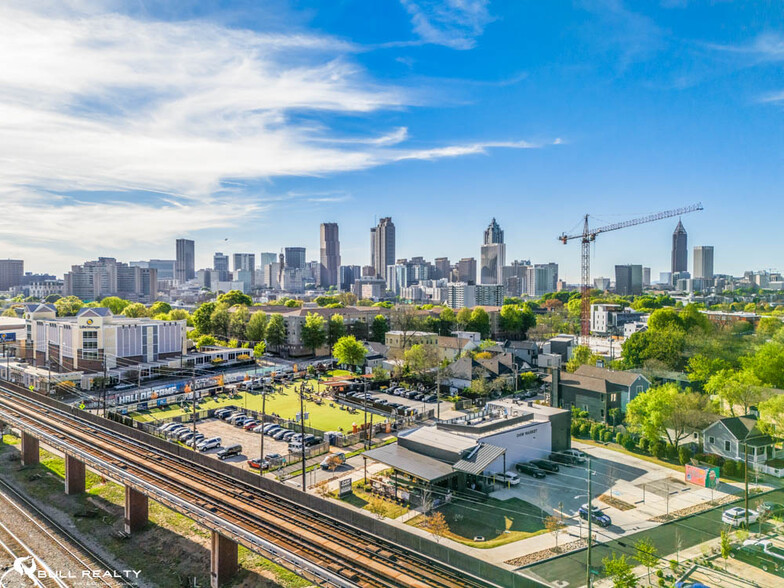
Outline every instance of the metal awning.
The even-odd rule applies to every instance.
[[[489,444],[480,444],[474,449],[464,458],[459,461],[453,466],[454,470],[474,475],[480,474],[493,462],[499,457],[505,454],[507,449]]]
[[[454,474],[452,467],[448,464],[399,446],[397,442],[365,452],[364,456],[387,465],[397,470],[422,480],[430,482],[435,482]]]

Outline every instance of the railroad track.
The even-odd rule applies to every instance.
[[[27,576],[38,588],[69,588],[66,584],[56,576],[48,566],[45,561],[30,548],[4,523],[0,522],[0,553],[5,552],[10,556],[13,567],[9,565],[7,569],[0,568],[0,584],[5,578],[23,580],[18,575],[23,568],[28,568],[32,571]],[[47,571],[46,577],[41,578],[35,573],[38,569]]]
[[[117,467],[194,506],[201,512],[214,515],[244,531],[318,566],[331,574],[329,578],[305,576],[323,586],[359,586],[363,588],[487,588],[495,585],[406,550],[398,546],[284,499],[138,441],[120,437],[117,433],[19,393],[7,390],[0,398],[0,409],[32,430],[39,431]],[[248,545],[258,552],[258,545]]]
[[[95,576],[91,578],[96,584],[113,587],[120,586],[135,586],[136,584],[123,577],[115,577],[113,566],[107,562],[87,546],[66,528],[58,523],[4,480],[0,479],[0,500],[18,513],[27,520],[30,525],[58,547],[79,568],[78,575],[83,570],[107,572],[112,574],[112,582],[101,576]]]

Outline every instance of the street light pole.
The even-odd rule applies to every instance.
[[[304,396],[303,387],[300,387],[300,406],[301,440],[300,438],[301,448],[302,470],[302,491],[306,493],[306,473],[305,440],[305,428],[304,420],[305,422],[304,403]]]
[[[592,541],[592,480],[591,457],[588,457],[587,461],[588,469],[587,468],[588,476],[588,486],[587,490],[588,498],[588,533],[587,556],[586,579],[586,586],[590,588],[591,584],[591,563]]]
[[[263,465],[264,461],[264,439],[265,435],[264,430],[265,420],[266,390],[264,386],[262,386],[262,414],[261,418],[262,422],[262,428],[260,438],[260,477],[263,477],[264,473],[264,469]]]

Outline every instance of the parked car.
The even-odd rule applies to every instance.
[[[561,452],[559,452],[563,454],[571,457],[574,459],[574,463],[583,463],[587,460],[587,455],[581,451],[576,449],[568,449]]]
[[[421,401],[425,398],[425,394],[421,393],[418,393],[412,398],[416,401]]]
[[[236,424],[237,421],[241,419],[247,418],[247,415],[241,412],[236,412],[227,417],[226,421],[231,424]]]
[[[189,447],[197,447],[199,443],[205,439],[204,435],[200,433],[197,433],[196,435],[187,439],[186,444]]]
[[[242,446],[238,444],[223,448],[218,451],[216,455],[220,460],[224,460],[230,457],[240,455],[242,452]]]
[[[427,403],[433,403],[437,402],[437,396],[434,394],[429,394],[423,398],[423,401]]]
[[[732,527],[737,528],[742,527],[746,525],[746,509],[739,507],[733,507],[723,512],[722,517],[722,522]],[[756,522],[759,516],[757,512],[749,508],[748,515],[748,524],[750,525]]]
[[[563,453],[557,452],[549,454],[549,460],[556,462],[560,464],[571,465],[576,463],[575,458],[569,455]]]
[[[258,424],[252,428],[251,431],[255,433],[263,433],[263,430],[265,425],[259,424]]]
[[[214,411],[213,416],[217,418],[222,418],[227,415],[231,413],[231,409],[224,408],[222,409],[218,409]]]
[[[174,427],[179,425],[179,423],[172,422],[168,422],[158,427],[157,430],[160,432],[165,432],[170,429]]]
[[[298,453],[302,452],[303,448],[303,444],[302,443],[298,441],[294,441],[294,442],[289,443],[288,450],[292,453]]]
[[[276,440],[282,440],[284,436],[285,435],[289,433],[290,433],[290,431],[286,429],[282,429],[272,434],[272,438]]]
[[[235,420],[233,424],[238,427],[244,427],[244,425],[250,422],[257,422],[252,417],[244,416]]]
[[[287,442],[291,440],[296,434],[292,431],[288,431],[282,436],[282,440]]]
[[[258,426],[259,425],[258,421],[252,419],[248,421],[247,421],[243,424],[243,428],[246,430],[250,430]]]
[[[323,441],[319,438],[314,438],[316,437],[309,439],[305,439],[304,442],[305,446],[308,447],[314,446],[319,444]]]
[[[496,472],[491,474],[495,481],[501,484],[519,485],[520,479],[518,475],[514,472],[510,471],[505,472],[501,473]]]
[[[609,527],[612,523],[611,518],[598,507],[593,505],[591,507],[591,515],[592,521],[602,527]],[[578,514],[583,520],[588,520],[588,515],[589,509],[588,504],[582,504],[578,510]]]
[[[255,469],[264,470],[268,469],[270,465],[268,460],[261,460],[257,458],[248,460],[247,462],[250,468]]]
[[[336,453],[330,454],[324,458],[320,464],[320,467],[324,470],[330,469],[330,460],[334,466],[336,463],[335,467],[345,464],[346,460],[345,453],[340,452]]]
[[[545,459],[538,459],[530,461],[530,463],[549,473],[554,473],[558,472],[560,468],[557,464]]]
[[[756,509],[759,515],[765,518],[784,515],[784,505],[778,503],[768,502],[767,501],[760,504]]]
[[[742,546],[732,548],[730,552],[730,557],[749,564],[769,573],[784,577],[784,561],[781,554],[781,549],[772,546],[772,542],[768,540],[745,540]]]
[[[265,458],[270,464],[271,466],[280,465],[285,462],[285,458],[280,454],[276,453],[267,454]]]
[[[522,462],[515,464],[516,470],[521,473],[529,475],[535,478],[545,478],[546,474],[543,470],[529,463]]]
[[[198,451],[204,452],[214,448],[219,448],[221,444],[221,437],[213,437],[208,439],[205,439],[198,443],[196,447]]]

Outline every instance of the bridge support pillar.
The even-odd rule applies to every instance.
[[[133,533],[139,531],[144,528],[148,521],[148,497],[140,492],[126,485],[125,490],[125,512],[124,529],[126,533]]]
[[[82,494],[85,490],[85,464],[74,457],[66,454],[65,459],[65,493],[68,495]]]
[[[21,461],[23,466],[38,464],[40,459],[39,448],[39,440],[35,437],[23,431],[21,432]]]
[[[211,588],[219,588],[223,586],[235,575],[238,570],[238,544],[234,541],[225,537],[214,531],[212,533],[211,558],[211,568],[210,572],[211,584]]]

